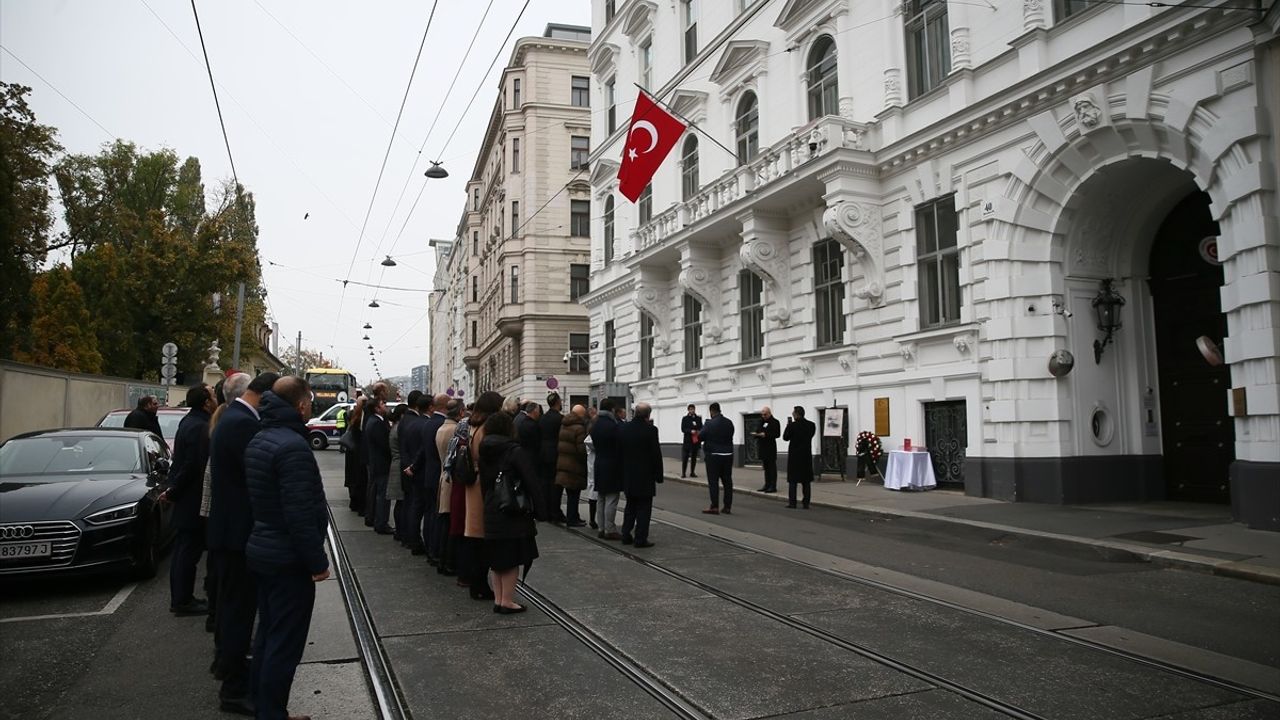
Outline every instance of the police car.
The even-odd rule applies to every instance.
[[[313,418],[306,423],[309,442],[313,450],[325,450],[331,443],[336,445],[343,431],[338,429],[337,420],[339,411],[344,411],[349,415],[354,403],[339,403],[329,408],[319,417]]]

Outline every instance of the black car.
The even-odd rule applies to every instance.
[[[128,568],[141,577],[154,576],[161,551],[172,536],[168,521],[172,511],[159,502],[160,489],[169,469],[170,453],[166,443],[150,431],[136,429],[86,428],[39,431],[16,436],[0,445],[0,575],[71,572]]]

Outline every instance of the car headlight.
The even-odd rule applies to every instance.
[[[137,515],[139,503],[135,502],[124,505],[120,505],[97,512],[85,517],[85,522],[97,526],[108,525],[130,520]]]

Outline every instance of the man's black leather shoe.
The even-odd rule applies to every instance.
[[[219,709],[224,712],[248,716],[255,716],[255,705],[246,697],[238,698],[221,698]]]

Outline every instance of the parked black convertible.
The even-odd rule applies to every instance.
[[[170,510],[159,502],[160,488],[168,471],[170,456],[166,443],[149,431],[136,429],[88,428],[39,431],[16,436],[0,445],[0,575],[83,572],[127,568],[140,577],[154,576],[162,550],[172,537],[169,522]]]

